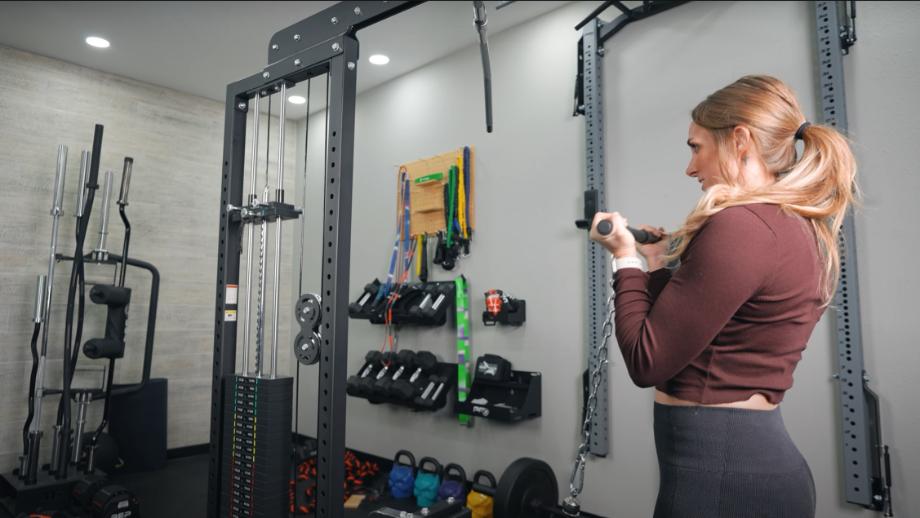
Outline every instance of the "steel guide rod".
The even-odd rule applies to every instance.
[[[274,230],[276,235],[274,255],[273,289],[272,328],[272,361],[270,375],[272,379],[276,378],[277,372],[278,342],[278,329],[280,298],[280,270],[282,250],[282,229],[283,219],[279,218],[276,222],[276,226]],[[284,179],[284,151],[285,147],[284,138],[286,117],[285,110],[287,85],[282,82],[280,92],[279,129],[278,160],[278,169],[276,201],[283,203],[284,199],[283,183]]]

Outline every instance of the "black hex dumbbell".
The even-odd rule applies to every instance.
[[[438,399],[448,387],[446,386],[448,378],[433,374],[428,378],[428,382],[420,394],[413,399],[415,407],[421,409],[434,409],[437,405]]]
[[[369,379],[373,379],[371,375],[381,364],[383,357],[383,353],[376,351],[369,351],[365,357],[366,363],[360,372],[360,374],[349,377],[346,383],[346,393],[352,396],[359,397],[366,397],[370,392],[364,393],[365,386],[364,381]]]
[[[415,362],[416,369],[409,378],[404,377],[395,381],[390,388],[390,396],[403,401],[412,401],[419,390],[420,378],[424,375],[433,372],[437,366],[437,358],[431,352],[425,351],[421,351],[416,354]]]
[[[376,380],[374,384],[374,394],[379,397],[390,397],[390,388],[396,380],[407,374],[415,365],[416,352],[409,350],[401,350],[397,355],[396,365],[391,367],[387,375]]]
[[[396,353],[392,352],[387,352],[382,354],[382,368],[378,370],[376,374],[363,379],[359,382],[363,396],[374,402],[379,402],[380,397],[385,395],[378,392],[376,385],[377,381],[386,377],[389,372],[390,376],[397,368],[397,363],[398,357]]]

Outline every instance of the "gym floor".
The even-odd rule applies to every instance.
[[[205,453],[170,459],[164,469],[150,472],[129,474],[120,474],[112,477],[114,481],[130,489],[138,497],[142,518],[195,518],[207,516],[207,488],[209,456]],[[371,502],[366,500],[358,510],[346,510],[344,518],[366,518],[372,510],[387,506],[398,510],[413,511],[417,510],[413,500],[394,500],[383,496]],[[388,472],[383,469],[376,482],[384,483]]]

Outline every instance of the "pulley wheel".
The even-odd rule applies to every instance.
[[[543,507],[553,507],[557,505],[558,499],[558,487],[555,475],[551,467],[546,463],[540,460],[529,458],[520,458],[512,463],[501,476],[494,498],[494,518],[515,518],[544,516]]]
[[[321,338],[318,333],[313,332],[305,336],[302,332],[298,334],[295,340],[294,347],[295,356],[300,363],[306,365],[313,365],[319,361],[321,350]]]
[[[296,306],[295,315],[302,329],[308,329],[317,330],[321,322],[321,301],[319,296],[315,294],[309,293],[301,296]]]

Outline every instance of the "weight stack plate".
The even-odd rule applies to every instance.
[[[258,378],[236,375],[224,379],[224,436],[226,440],[222,454],[221,505],[220,517],[241,518],[253,518],[286,516],[289,504],[289,483],[291,456],[292,404],[293,379],[289,377],[273,379]]]

